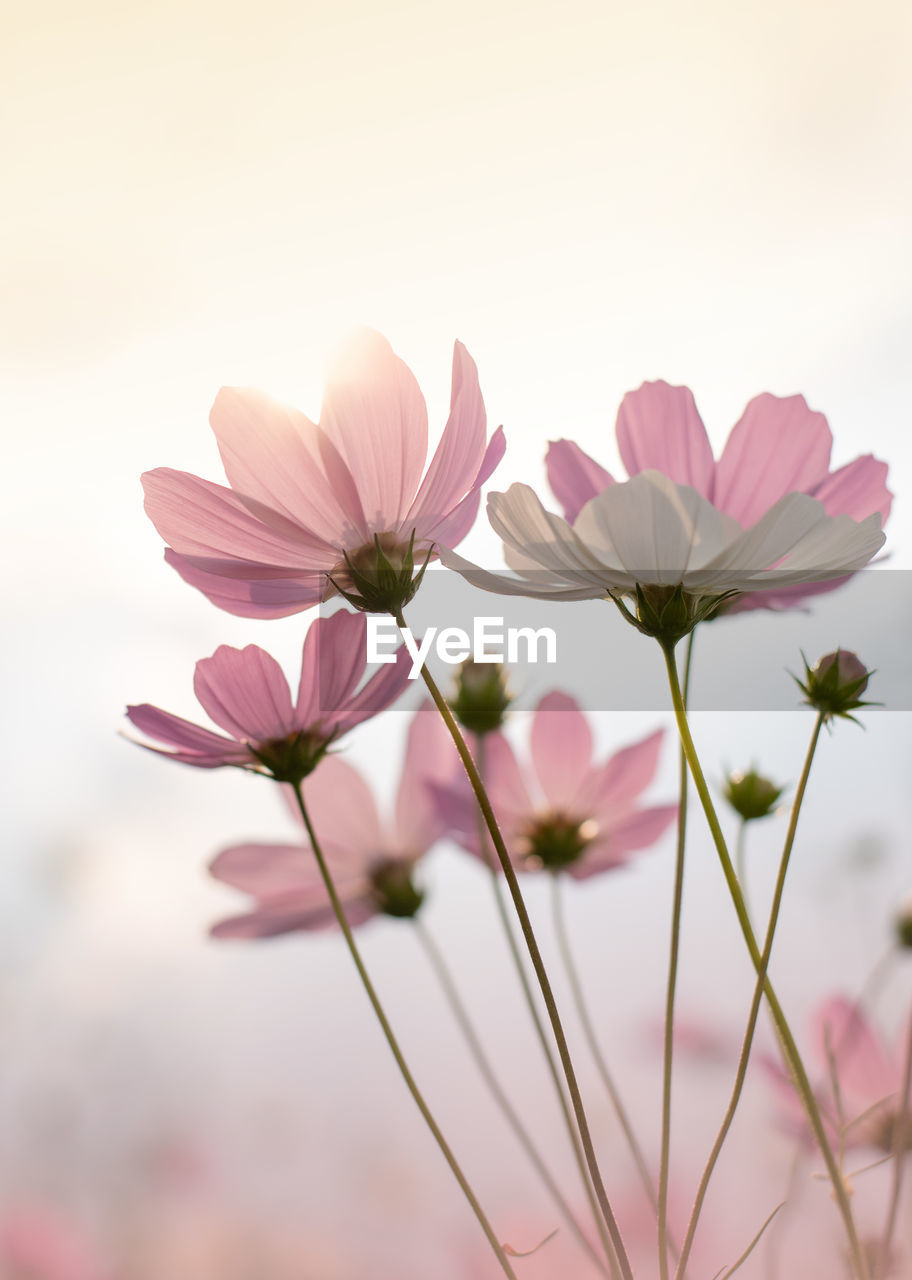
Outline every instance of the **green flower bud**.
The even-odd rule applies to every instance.
[[[507,674],[502,663],[481,663],[468,658],[462,665],[457,678],[456,695],[449,704],[461,726],[468,731],[480,736],[498,730],[504,722],[506,711],[513,699],[507,688]]]
[[[805,696],[805,701],[823,715],[825,723],[836,717],[848,718],[858,723],[850,713],[862,707],[876,704],[861,700],[858,695],[866,689],[871,674],[854,653],[839,649],[822,657],[812,669],[802,653],[805,669],[805,683],[793,676]]]
[[[895,920],[895,934],[898,945],[903,948],[912,949],[912,901],[909,901]]]
[[[723,795],[725,799],[744,821],[756,820],[770,815],[783,792],[785,787],[778,787],[770,780],[762,776],[752,768],[747,773],[730,773],[726,779]]]
[[[415,886],[411,877],[412,867],[410,863],[396,859],[390,859],[377,864],[370,870],[371,888],[380,912],[396,918],[410,918],[416,915],[424,900],[425,894]]]

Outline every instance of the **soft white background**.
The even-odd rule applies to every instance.
[[[335,343],[358,322],[380,328],[420,377],[435,432],[445,419],[453,338],[464,340],[478,364],[492,426],[504,422],[509,449],[496,481],[542,484],[545,441],[565,434],[614,465],[613,417],[623,392],[654,376],[691,385],[717,447],[753,393],[801,391],[832,423],[837,465],[869,450],[891,462],[893,567],[910,568],[910,445],[910,10],[897,4],[549,4],[190,4],[143,6],[37,4],[7,15],[0,54],[5,143],[1,312],[4,534],[3,721],[7,759],[0,922],[0,1188],[5,1199],[50,1199],[106,1235],[163,1206],[149,1153],[178,1140],[203,1153],[194,1217],[259,1214],[324,1241],[362,1225],[356,1252],[375,1280],[399,1280],[403,1237],[427,1241],[415,1276],[443,1276],[475,1247],[475,1231],[394,1075],[337,938],[232,948],[206,942],[206,926],[236,903],[203,872],[216,849],[243,836],[288,834],[283,812],[261,780],[177,770],[118,739],[125,702],[149,700],[190,715],[192,663],[222,642],[265,644],[292,670],[307,618],[262,624],[222,616],[168,570],[141,504],[139,472],[163,464],[221,479],[206,414],[220,384],[257,384],[317,415],[323,366]],[[826,740],[809,796],[776,968],[797,1022],[822,993],[858,984],[887,943],[891,913],[911,886],[908,716],[887,710]],[[586,979],[646,1135],[657,1133],[657,1065],[641,1028],[659,1015],[671,861],[669,840],[629,873],[573,894],[569,904]],[[540,1206],[537,1187],[491,1116],[405,926],[377,924],[361,936],[414,1062],[493,1210],[521,1216]],[[563,1152],[479,874],[449,851],[434,856],[429,915],[517,1095]],[[681,1007],[735,1031],[749,981],[707,843],[696,830],[688,895]],[[796,778],[810,720],[798,714],[700,717],[697,727],[711,774],[757,759],[779,780]],[[685,1201],[730,1078],[722,1067],[682,1075],[680,1162]],[[789,1152],[772,1144],[761,1158],[733,1162],[735,1243],[746,1241],[781,1194]],[[394,713],[353,739],[349,754],[389,786],[404,725]],[[616,746],[664,719],[603,715],[599,742]],[[751,854],[758,895],[768,880],[781,823],[759,832]],[[878,1009],[891,1031],[909,994],[908,963],[894,974]],[[611,1151],[615,1130],[581,1052],[597,1132]],[[493,559],[497,545],[481,520],[465,549]],[[671,798],[676,771],[669,749],[654,796]],[[764,1123],[770,1106],[760,1089],[749,1104]],[[610,1183],[623,1187],[624,1168],[608,1156]]]

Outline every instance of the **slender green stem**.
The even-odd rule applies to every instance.
[[[452,1151],[437,1124],[409,1069],[374,987],[367,973],[306,808],[300,784],[293,787],[298,806],[328,895],[337,920],[360,978],[400,1072],[413,1098],[472,1209],[494,1252],[504,1274],[513,1280],[517,1280],[516,1274]]]
[[[434,971],[475,1062],[493,1098],[522,1146],[557,1208],[583,1248],[597,1267],[604,1270],[604,1265],[588,1239],[516,1110],[513,1106],[487,1055],[457,988],[449,967],[437,943],[418,915],[412,921],[419,940]]]
[[[735,1080],[727,1109],[702,1176],[682,1247],[679,1276],[689,1256],[708,1186],[740,1101],[745,1080],[782,902],[786,879],[797,830],[798,820],[823,722],[823,715],[817,716],[794,798],[777,876],[764,944],[738,1063]],[[746,824],[742,820],[741,829],[742,836]]]
[[[498,914],[524,997],[553,1085],[585,1193],[587,1197],[612,1276],[617,1277],[617,1267],[611,1242],[590,1179],[583,1150],[570,1106],[566,1096],[558,1064],[555,1059],[513,930],[503,892],[498,864],[490,847],[488,832],[481,809],[477,808],[479,845],[491,878],[492,889]],[[485,739],[482,735],[477,742],[477,766],[483,782],[485,774]]]
[[[876,1265],[878,1280],[888,1275],[890,1249],[896,1223],[904,1170],[906,1162],[903,1158],[905,1147],[909,1140],[912,1094],[912,1019],[910,1017],[903,1084],[899,1108],[894,1123],[894,1134],[892,1147],[893,1175],[887,1219]]]
[[[579,1087],[556,1002],[512,863],[484,786],[479,776],[475,762],[447,703],[425,665],[421,672],[426,686],[451,735],[484,818],[501,865],[548,1014],[560,1058],[590,1175],[601,1212],[615,1251],[623,1280],[634,1280],[630,1262],[601,1175]],[[401,612],[395,617],[399,627],[406,626]]]
[[[650,1171],[615,1082],[600,1047],[573,955],[567,930],[559,875],[553,874],[551,878],[551,899],[555,933],[575,1002],[581,1025],[598,1070],[615,1111],[634,1160],[645,1191],[653,1210],[657,1212],[657,1195]]]
[[[749,902],[746,880],[746,855],[747,833],[747,821],[742,818],[739,824],[736,837],[735,852],[735,864],[737,877],[748,913],[750,915]]]
[[[675,1002],[679,959],[684,877],[688,792],[688,768],[686,755],[682,746],[679,764],[679,805],[676,835],[676,852],[663,1046],[662,1120],[657,1208],[659,1260],[661,1280],[668,1280],[668,1193],[670,1158],[673,1056]],[[687,639],[682,697],[686,706],[689,689],[695,631]]]
[[[852,1214],[847,1190],[829,1142],[812,1087],[784,1012],[763,965],[762,955],[752,928],[737,878],[690,731],[674,658],[673,647],[664,647],[669,684],[676,720],[692,776],[712,835],[736,914],[750,957],[763,988],[783,1051],[832,1181],[835,1198],[846,1229],[853,1267],[859,1280],[871,1280],[866,1258],[859,1241]]]

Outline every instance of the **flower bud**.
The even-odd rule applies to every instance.
[[[796,681],[806,696],[805,701],[823,715],[825,722],[838,716],[854,720],[850,712],[859,708],[874,704],[861,700],[858,695],[866,690],[870,673],[854,652],[838,649],[822,657],[812,669],[804,658],[806,680],[802,682],[795,677]]]
[[[506,711],[513,698],[507,688],[506,672],[502,663],[483,663],[468,659],[461,666],[457,680],[456,696],[450,702],[451,709],[462,727],[468,731],[480,736],[499,729],[503,723]]]
[[[895,933],[896,941],[900,947],[912,949],[912,900],[909,900],[900,912],[895,921]]]
[[[726,779],[724,791],[724,798],[745,822],[762,818],[771,814],[784,789],[758,773],[753,768],[743,773],[730,773]]]

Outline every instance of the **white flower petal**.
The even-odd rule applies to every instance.
[[[601,561],[623,568],[630,579],[645,584],[675,584],[685,578],[689,568],[698,568],[719,555],[740,531],[740,526],[690,487],[676,484],[660,472],[644,471],[628,482],[612,486],[585,505],[574,525],[574,532]]]

